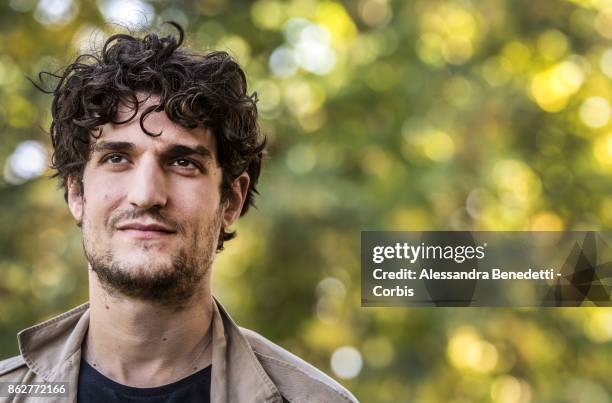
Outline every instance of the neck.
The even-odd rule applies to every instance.
[[[91,365],[107,377],[124,385],[136,387],[153,387],[175,382],[211,364],[212,358],[210,344],[213,300],[207,280],[189,302],[178,309],[169,308],[148,302],[109,295],[103,288],[94,272],[89,269],[90,295],[90,321],[89,328],[83,347],[83,358]]]

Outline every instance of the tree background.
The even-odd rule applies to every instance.
[[[612,94],[612,0],[317,1],[159,0],[8,0],[0,3],[0,314],[0,358],[18,354],[15,332],[87,300],[87,279],[79,232],[49,171],[50,97],[35,90],[26,77],[35,78],[40,70],[56,70],[122,27],[111,23],[161,30],[160,21],[175,20],[188,28],[188,44],[197,49],[227,49],[245,67],[251,90],[258,92],[261,127],[270,139],[270,158],[263,170],[257,207],[237,224],[239,234],[216,259],[214,291],[241,325],[255,329],[335,377],[364,402],[612,402],[612,308],[517,309],[467,308],[360,308],[359,242],[361,230],[560,230],[609,229],[612,224],[612,127],[610,122]]]

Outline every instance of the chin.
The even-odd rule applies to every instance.
[[[133,275],[139,275],[154,274],[172,271],[173,269],[172,259],[170,257],[162,256],[154,256],[150,255],[140,256],[131,256],[127,259],[115,259],[113,266],[122,268],[123,271],[131,273]]]

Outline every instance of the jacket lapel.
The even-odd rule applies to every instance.
[[[17,337],[21,354],[29,368],[37,375],[48,382],[68,382],[68,396],[72,401],[76,401],[76,397],[78,385],[78,375],[81,357],[81,344],[87,332],[89,323],[89,304],[86,303],[47,321],[19,332]]]
[[[211,393],[211,403],[240,402],[282,402],[283,400],[277,388],[262,367],[245,337],[219,302],[215,298],[213,310],[213,355]]]

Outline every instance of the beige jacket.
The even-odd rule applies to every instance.
[[[329,377],[314,367],[253,331],[238,327],[219,303],[215,300],[212,324],[213,343],[212,362],[211,403],[250,402],[357,402],[352,394]],[[19,332],[18,339],[21,355],[0,362],[0,382],[69,382],[67,398],[28,398],[17,396],[12,402],[34,401],[59,402],[76,402],[79,370],[81,355],[81,345],[89,326],[89,304],[84,304],[52,319]],[[7,400],[0,397],[0,401]]]

